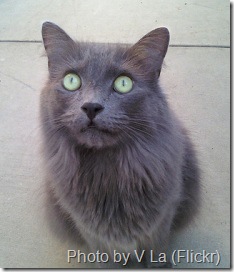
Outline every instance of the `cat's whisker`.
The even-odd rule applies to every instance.
[[[152,137],[154,134],[151,134],[148,132],[139,128],[134,127],[125,125],[124,128],[125,126],[125,130],[126,129],[134,134],[135,136],[140,137],[140,135],[138,135],[139,133],[137,135],[137,132],[139,132],[148,136]]]
[[[136,125],[137,127],[137,125],[143,128],[149,129],[151,131],[155,128],[151,125],[144,122],[137,121],[133,121],[131,120],[130,124]]]
[[[155,126],[156,128],[156,122],[152,120],[132,118],[127,118],[117,117],[113,117],[114,120],[119,122],[122,121],[124,123],[130,123],[138,125],[143,126],[146,128],[149,128],[150,130]]]
[[[136,140],[136,138],[134,134],[130,133],[128,132],[130,131],[126,131],[123,127],[118,127],[120,131],[122,131],[127,137],[128,138],[132,140]],[[124,145],[125,143],[121,138],[120,136],[119,138]]]
[[[115,115],[113,118],[118,119],[122,119],[127,121],[130,120],[140,120],[150,122],[156,123],[155,122],[154,120],[150,120],[149,116],[140,116],[127,114],[123,114],[116,117]]]

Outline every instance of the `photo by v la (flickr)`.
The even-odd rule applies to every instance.
[[[120,263],[124,266],[126,266],[131,258],[136,258],[137,262],[141,263],[146,252],[146,250],[134,250],[134,252],[119,252],[115,250],[111,253],[97,251],[95,252],[85,253],[80,250],[67,250],[67,262],[70,263],[74,262],[81,263],[107,263],[112,260],[115,263]],[[193,250],[178,249],[173,251],[170,257],[165,253],[157,253],[156,254],[154,250],[150,250],[149,258],[151,263],[167,263],[167,261],[171,261],[175,266],[183,261],[187,263],[209,263],[214,264],[217,266],[220,264],[221,256],[217,249],[215,252],[210,252],[206,250],[201,250],[200,252],[196,252]]]

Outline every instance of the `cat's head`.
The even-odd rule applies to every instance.
[[[80,43],[73,40],[60,28],[55,24],[47,22],[43,24],[42,31],[43,40],[48,58],[49,70],[49,80],[42,94],[41,105],[43,112],[43,122],[47,123],[53,133],[67,133],[79,145],[83,145],[90,148],[101,148],[122,143],[128,140],[150,136],[153,128],[153,123],[158,118],[163,97],[157,83],[163,60],[167,51],[169,40],[169,31],[165,28],[157,28],[146,35],[133,46],[129,46],[117,44]]]

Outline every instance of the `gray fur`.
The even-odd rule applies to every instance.
[[[61,220],[68,218],[90,245],[90,250],[99,249],[109,253],[115,249],[130,253],[135,249],[153,249],[158,252],[166,252],[169,237],[173,227],[179,226],[194,215],[199,205],[199,171],[193,147],[183,127],[169,108],[164,95],[158,83],[158,79],[169,42],[169,34],[167,29],[161,28],[152,31],[132,46],[75,42],[59,27],[51,23],[44,23],[42,31],[43,39],[49,62],[49,79],[41,95],[41,118],[44,140],[45,159],[48,172],[48,187],[49,194],[61,211]],[[61,84],[64,75],[70,71],[78,72],[82,80],[82,88],[74,92],[67,92]],[[126,94],[116,93],[113,89],[113,81],[121,74],[127,74],[133,79],[134,85],[133,90]],[[101,104],[104,108],[94,119],[96,128],[88,128],[89,119],[80,107],[88,102]],[[150,266],[146,259],[145,266]]]

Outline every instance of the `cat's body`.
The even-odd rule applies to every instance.
[[[131,47],[117,45],[82,43],[76,43],[60,29],[51,23],[44,23],[43,28],[43,38],[49,61],[50,78],[41,95],[41,117],[43,128],[45,155],[47,162],[49,191],[56,204],[81,233],[92,249],[112,253],[114,249],[131,253],[136,249],[153,250],[158,253],[166,251],[168,240],[172,227],[194,214],[199,201],[199,172],[193,148],[184,129],[169,108],[163,93],[158,85],[158,79],[161,69],[162,62],[167,50],[169,35],[166,29],[158,29],[145,36],[135,45]],[[127,75],[133,82],[133,88],[127,93],[118,93],[113,88],[113,81],[121,75]],[[83,82],[77,90],[70,92],[63,85],[63,79],[67,73],[77,73]],[[150,266],[147,256],[145,265]]]

